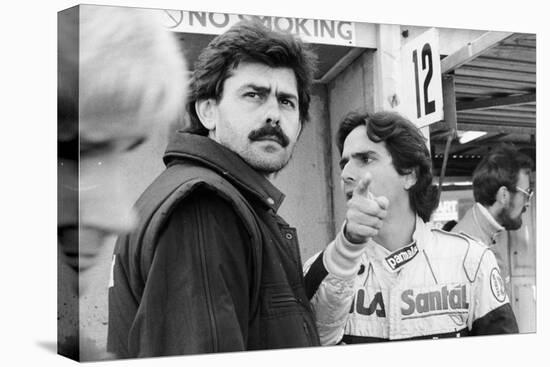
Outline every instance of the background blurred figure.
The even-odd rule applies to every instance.
[[[128,196],[129,189],[123,178],[127,171],[135,168],[125,166],[126,157],[150,136],[154,129],[163,129],[183,115],[187,79],[185,62],[172,35],[162,28],[153,11],[118,7],[89,6],[85,5],[59,12],[58,23],[58,289],[58,353],[78,360],[87,352],[89,360],[97,351],[85,351],[87,347],[79,342],[79,298],[89,285],[85,277],[86,271],[95,264],[101,246],[108,235],[124,233],[132,229],[137,219],[132,207],[133,199]]]
[[[475,170],[473,176],[473,192],[476,203],[468,211],[452,230],[454,232],[464,233],[484,242],[495,254],[508,294],[510,294],[510,263],[508,245],[504,238],[506,231],[519,229],[522,225],[522,215],[530,204],[532,193],[530,185],[530,175],[533,164],[530,158],[508,145],[504,145],[495,149],[482,160]]]

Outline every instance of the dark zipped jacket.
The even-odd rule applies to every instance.
[[[150,186],[135,204],[140,220],[133,232],[118,239],[114,251],[109,300],[108,350],[121,358],[315,346],[320,344],[312,310],[305,292],[296,230],[276,214],[285,196],[233,152],[206,137],[178,132],[171,139],[164,157],[167,168]]]

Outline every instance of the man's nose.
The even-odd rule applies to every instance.
[[[271,97],[266,101],[265,108],[265,121],[267,124],[271,124],[273,126],[279,125],[281,117],[280,105],[279,104],[278,99],[275,97]]]
[[[341,175],[341,179],[345,185],[351,185],[355,184],[356,178],[355,170],[352,162],[347,162],[342,169]]]

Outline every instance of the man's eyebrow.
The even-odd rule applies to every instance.
[[[373,156],[377,155],[377,152],[370,150],[366,151],[357,152],[352,154],[352,158],[361,158],[359,159],[365,158],[369,158]]]
[[[341,167],[342,169],[349,160],[347,157],[342,157],[339,162],[340,169]]]
[[[298,97],[293,93],[283,92],[281,91],[277,93],[277,95],[279,98],[292,99],[298,101]]]
[[[255,91],[264,94],[268,94],[272,91],[271,87],[268,87],[252,83],[248,83],[248,84],[243,85],[239,90],[253,89]],[[282,98],[298,100],[298,96],[295,94],[291,92],[277,91],[277,96],[278,98]]]
[[[247,89],[253,89],[254,91],[266,94],[268,94],[271,92],[271,88],[269,87],[264,86],[252,83],[248,83],[240,87],[239,90],[243,91]]]
[[[355,152],[350,155],[352,159],[363,159],[378,155],[376,151],[369,150],[367,151]],[[349,157],[344,157],[344,156],[340,159],[339,164],[341,168],[349,161]]]

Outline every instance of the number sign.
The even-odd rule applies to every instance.
[[[436,30],[432,28],[403,46],[401,51],[403,104],[402,111],[410,120],[420,127],[425,126],[443,119],[443,105],[440,61],[438,39],[438,34]]]

